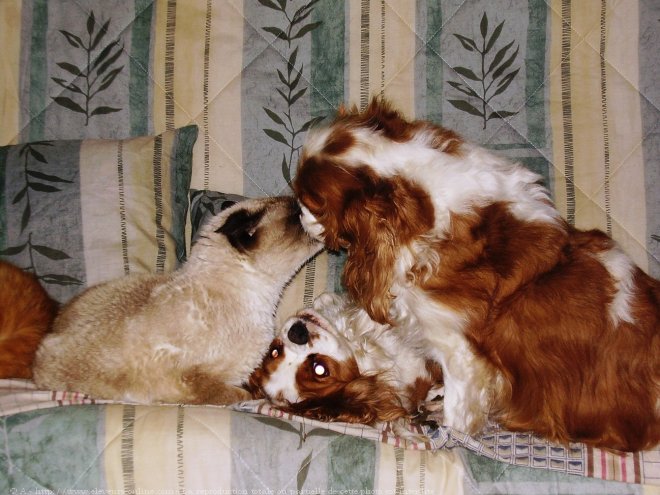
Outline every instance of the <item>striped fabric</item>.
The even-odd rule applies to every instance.
[[[606,494],[653,493],[660,485],[660,458],[657,451],[620,455],[575,444],[569,447],[551,444],[530,435],[510,433],[494,429],[476,440],[446,428],[436,432],[425,427],[408,425],[409,438],[394,433],[390,423],[376,427],[338,423],[324,423],[286,414],[261,401],[245,402],[232,408],[164,406],[152,407],[96,401],[78,394],[37,391],[25,380],[2,380],[0,386],[0,429],[9,441],[6,451],[16,470],[28,472],[28,463],[33,471],[30,486],[52,486],[52,470],[41,468],[60,466],[59,451],[71,436],[54,437],[29,456],[21,453],[26,439],[40,438],[43,423],[57,425],[66,414],[89,426],[79,447],[92,463],[68,466],[62,480],[81,480],[89,470],[97,476],[74,485],[79,489],[100,489],[112,493],[193,493],[208,490],[284,490],[299,493],[304,490],[325,493],[342,490],[371,490],[377,493],[479,494],[484,493],[593,493]],[[0,478],[0,489],[6,487]]]
[[[42,139],[121,138],[171,129],[195,122],[201,130],[194,152],[193,187],[256,196],[286,193],[305,133],[316,118],[330,116],[342,101],[364,106],[372,95],[386,94],[409,116],[437,120],[467,137],[521,161],[544,175],[563,214],[578,227],[599,227],[616,237],[641,267],[655,276],[660,276],[660,207],[658,203],[658,88],[654,58],[659,37],[652,21],[659,7],[649,0],[624,2],[601,0],[440,1],[364,0],[349,2],[259,1],[254,2],[191,0],[184,3],[173,0],[118,2],[34,1],[6,0],[2,2],[3,48],[0,61],[4,76],[0,106],[0,144]],[[106,108],[90,118],[63,105],[62,96],[83,104],[83,96],[62,86],[78,79],[65,67],[84,65],[85,52],[71,36],[86,40],[88,19],[94,13],[93,36],[107,23],[107,32],[90,53],[93,60],[109,47],[109,57],[120,51],[101,76],[120,70],[91,100],[90,108]],[[481,54],[465,40],[481,43],[489,39],[502,27],[484,58],[487,67],[502,52],[487,79],[501,69],[489,94],[482,94]],[[300,8],[300,21],[294,23],[294,15]]]
[[[50,294],[59,301],[65,302],[87,286],[135,272],[161,272],[173,270],[186,256],[186,222],[193,147],[198,132],[195,125],[155,136],[115,140],[40,141],[0,148],[0,224],[4,226],[0,235],[0,257],[35,274]]]
[[[48,284],[61,301],[90,283],[136,270],[170,270],[189,242],[190,225],[183,226],[172,205],[185,203],[189,188],[255,197],[287,193],[307,131],[345,103],[364,107],[373,95],[386,95],[409,117],[431,119],[542,174],[560,211],[578,228],[599,228],[611,234],[646,272],[660,278],[660,86],[658,78],[660,4],[653,0],[355,0],[343,2],[328,0],[0,0],[0,249],[8,259],[29,267],[20,246],[46,246],[38,270],[70,285]],[[634,459],[581,448],[579,462],[567,451],[544,451],[533,440],[495,435],[490,443],[437,432],[430,449],[402,444],[399,437],[366,429],[341,436],[267,411],[242,412],[204,408],[145,408],[137,406],[87,404],[85,398],[58,397],[54,400],[82,402],[82,407],[26,412],[0,418],[0,427],[11,441],[11,455],[0,454],[7,487],[102,487],[128,493],[165,487],[178,493],[224,488],[249,492],[279,487],[289,493],[335,493],[360,487],[366,493],[641,493],[656,489],[660,459],[656,451]],[[57,154],[66,152],[71,160],[55,160],[35,144],[29,157],[42,166],[34,151],[54,165],[36,172],[69,181],[50,184],[59,189],[80,188],[79,199],[66,201],[64,213],[50,216],[39,210],[43,226],[57,220],[50,232],[21,228],[26,209],[7,164],[21,158],[20,149],[44,140],[57,141]],[[324,290],[340,290],[341,256],[323,253],[301,271],[287,290],[277,316],[280,321]],[[70,452],[75,434],[89,473],[82,475],[71,460],[52,480],[17,472],[34,458],[18,459],[19,437],[29,431],[40,452]],[[184,140],[192,147],[190,181],[173,181],[173,163],[186,162],[175,130],[191,124],[198,126],[200,138]],[[45,440],[40,425],[72,431]],[[628,485],[602,481],[619,480],[645,484]],[[53,462],[45,453],[40,466]],[[38,221],[33,209],[28,222]]]

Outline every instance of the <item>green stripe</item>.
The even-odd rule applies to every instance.
[[[375,442],[351,436],[345,435],[332,440],[328,448],[328,493],[352,493],[358,488],[364,491],[373,492],[376,466],[376,456],[377,452]],[[390,448],[388,445],[382,448]]]
[[[187,193],[189,190],[191,181],[192,159],[192,150],[198,136],[198,128],[195,124],[177,129],[173,145],[171,162],[177,169],[171,171],[170,175],[175,183],[172,188],[174,196],[172,199],[173,210],[172,231],[176,244],[176,256],[179,263],[185,261],[186,257],[185,227],[188,208],[188,200]],[[177,195],[180,191],[184,195]]]
[[[536,148],[546,147],[545,86],[546,29],[548,8],[546,0],[529,0],[529,21],[527,37],[526,59],[525,61],[527,76],[525,91],[526,91],[526,107],[528,132],[527,137]]]
[[[28,141],[40,140],[44,138],[45,124],[45,115],[47,91],[47,52],[48,10],[47,0],[35,0],[33,4],[30,53],[29,116],[30,117]]]
[[[4,249],[6,246],[7,239],[7,234],[6,189],[5,185],[6,179],[6,175],[8,147],[0,147],[0,249]]]
[[[136,17],[132,24],[129,90],[130,118],[130,132],[132,136],[149,135],[149,126],[148,117],[150,113],[149,83],[151,28],[153,16],[153,0],[135,0]]]
[[[312,31],[311,59],[312,63],[311,74],[310,117],[326,117],[334,114],[339,104],[344,101],[345,33],[345,20],[347,5],[342,2],[321,2],[314,7],[313,14],[313,22],[323,22],[320,26]]]
[[[442,123],[442,104],[444,95],[443,90],[443,62],[440,56],[441,50],[441,38],[440,34],[442,27],[443,20],[441,2],[431,2],[427,3],[427,29],[426,52],[426,114],[425,118],[438,123]]]

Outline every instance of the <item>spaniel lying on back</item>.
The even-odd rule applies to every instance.
[[[578,441],[624,451],[649,448],[660,442],[660,284],[640,270],[602,231],[578,231],[559,216],[537,174],[463,140],[453,132],[428,122],[406,120],[386,103],[375,99],[364,112],[342,110],[333,125],[310,134],[303,151],[293,187],[303,208],[303,222],[309,232],[332,249],[348,249],[343,281],[351,295],[377,321],[409,329],[421,326],[436,360],[443,365],[445,422],[468,433],[477,433],[489,417],[511,430],[530,430],[559,442]]]
[[[428,348],[418,330],[399,331],[371,320],[365,311],[351,304],[344,298],[336,294],[324,293],[315,300],[313,309],[303,310],[287,320],[272,344],[261,366],[251,376],[250,387],[255,396],[264,395],[277,406],[292,413],[320,420],[369,424],[393,420],[415,414],[428,395],[435,395],[441,386],[442,379],[439,366],[428,358]]]

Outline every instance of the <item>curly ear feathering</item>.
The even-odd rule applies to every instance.
[[[660,441],[660,283],[643,272],[603,232],[577,230],[561,218],[538,174],[461,139],[455,133],[430,122],[406,120],[385,101],[375,98],[364,111],[342,108],[332,125],[310,132],[292,185],[302,208],[302,222],[308,232],[332,249],[346,249],[348,254],[343,281],[349,293],[374,321],[395,325],[394,332],[421,328],[434,360],[441,364],[445,387],[444,414],[446,424],[473,435],[492,419],[506,428],[533,432],[559,442],[580,441],[604,448],[631,451],[652,447]]]

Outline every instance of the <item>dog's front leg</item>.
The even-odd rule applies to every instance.
[[[215,374],[201,366],[195,366],[182,374],[183,398],[181,402],[189,404],[202,404],[225,405],[231,404],[242,401],[250,400],[252,396],[248,391],[240,387],[233,385],[227,383],[225,378],[220,374]]]
[[[485,360],[476,356],[473,352],[467,340],[455,334],[450,338],[444,340],[442,345],[436,345],[436,359],[442,364],[444,387],[444,399],[443,403],[444,415],[444,424],[459,431],[472,435],[479,433],[486,426],[492,405],[494,386],[496,378],[496,373]],[[447,345],[449,339],[452,345]]]

